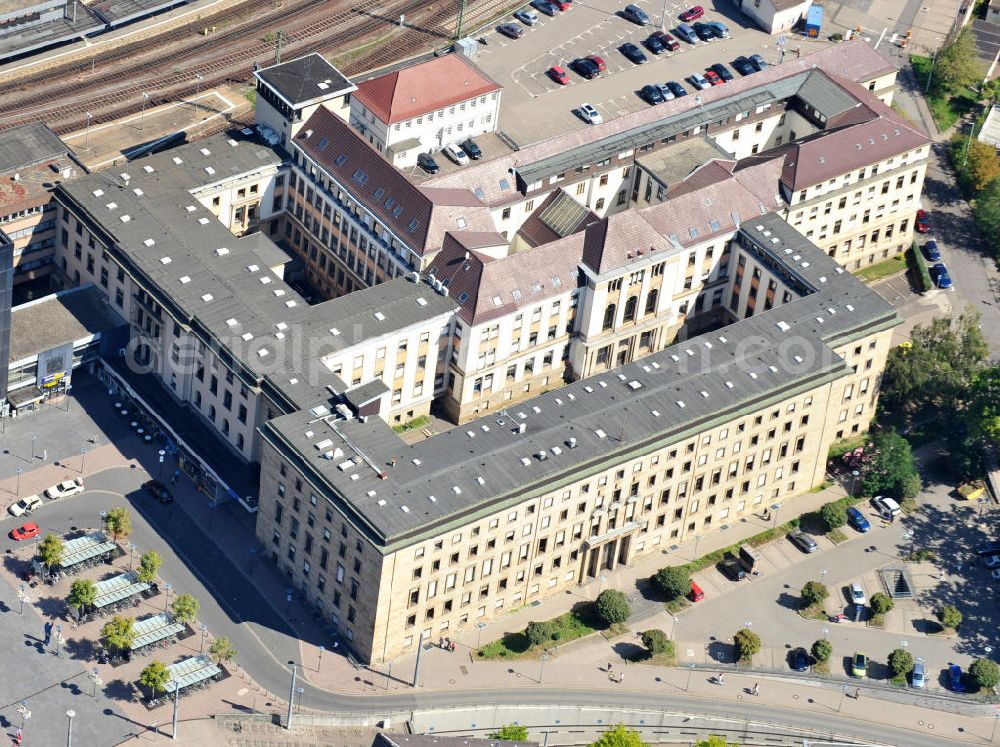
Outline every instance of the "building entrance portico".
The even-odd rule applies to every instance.
[[[603,570],[613,570],[619,565],[627,565],[630,558],[631,542],[633,536],[641,526],[638,522],[628,522],[624,526],[609,531],[602,535],[590,538],[584,542],[581,555],[581,571],[578,579],[580,583],[584,583],[590,579],[598,577]]]

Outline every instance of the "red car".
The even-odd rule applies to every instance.
[[[724,82],[718,74],[711,70],[707,70],[704,74],[704,76],[709,82],[713,86],[722,85]]]
[[[10,533],[11,538],[17,541],[32,539],[38,537],[41,531],[36,523],[27,523],[13,530]]]
[[[569,78],[564,68],[557,66],[553,66],[548,71],[548,75],[556,82],[561,85],[567,85],[569,82]]]
[[[694,21],[704,16],[704,10],[702,6],[693,6],[693,7],[679,15],[680,20],[687,23]]]
[[[606,64],[602,57],[595,55],[591,55],[585,58],[594,63],[598,68],[599,72],[603,72],[606,71]]]
[[[655,37],[657,39],[666,47],[668,51],[677,51],[680,47],[679,42],[669,34],[662,31],[656,31],[651,34],[651,37]]]
[[[926,233],[930,232],[931,227],[926,213],[923,209],[919,209],[916,214],[915,228],[918,233]]]
[[[571,2],[567,0],[549,0],[553,4],[561,11],[568,11],[571,7]]]

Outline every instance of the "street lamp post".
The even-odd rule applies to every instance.
[[[97,667],[93,667],[89,676],[92,681],[94,685],[93,697],[96,699],[98,687],[103,684]]]
[[[33,461],[35,457],[35,444],[38,436],[33,434],[31,437],[31,455]]]
[[[322,656],[326,648],[320,644],[319,649],[317,672],[321,672]]]
[[[16,477],[16,482],[15,497],[19,499],[20,478],[23,470],[20,466],[15,469]]]
[[[296,692],[299,696],[299,701],[297,706],[296,713],[299,713],[301,710],[301,697],[304,692],[304,688],[300,687],[296,689]]]
[[[144,129],[144,114],[146,102],[149,98],[148,93],[142,92],[142,103],[140,121],[140,130],[143,131]]]
[[[827,627],[823,627],[821,632],[822,632],[824,640],[827,640],[827,637],[829,632],[829,628]]]
[[[133,565],[134,553],[137,547],[133,543],[129,542],[128,545],[130,556],[130,563],[129,570],[132,571]]]
[[[166,451],[161,448],[158,452],[158,479],[162,478],[162,474],[165,455],[166,455]]]
[[[856,483],[860,475],[860,471],[854,470],[852,472],[851,493],[852,497],[855,493]]]
[[[169,600],[172,588],[172,585],[169,583],[165,583],[164,587],[165,589],[165,600],[164,613],[166,613],[168,609],[169,605]]]
[[[197,80],[196,87],[196,94],[194,102],[195,106],[196,111],[198,107],[198,99],[200,96],[200,86],[203,79],[203,76],[195,72],[194,74]]]
[[[72,731],[73,719],[75,718],[76,714],[74,710],[67,710],[66,715],[68,719],[67,740],[67,747],[72,747]]]
[[[687,683],[685,689],[686,693],[690,691],[690,687],[691,677],[693,673],[695,667],[695,663],[688,663],[688,674]]]
[[[539,684],[543,683],[544,675],[544,665],[547,659],[549,658],[547,654],[543,653],[540,658],[540,665]]]
[[[21,583],[18,590],[17,595],[20,602],[20,614],[23,615],[23,610],[24,604],[27,599],[26,593],[25,591],[27,586],[23,583]]]
[[[61,657],[61,647],[64,640],[61,633],[62,629],[61,625],[57,625],[55,631],[56,646],[56,650],[55,654],[57,657]]]
[[[678,617],[671,615],[672,620],[670,638],[672,641],[674,638],[674,633],[676,624],[678,621]]]
[[[481,641],[482,631],[486,626],[486,622],[477,622],[476,626],[478,630],[477,637],[477,651],[481,646]]]
[[[821,569],[820,573],[821,575],[821,583],[825,583],[825,577],[827,573],[827,569]]]
[[[89,151],[90,147],[89,145],[90,135],[90,131],[92,116],[91,112],[85,112],[85,116],[87,117],[86,138],[85,143],[85,150]]]
[[[936,49],[933,56],[932,63],[928,76],[927,83],[925,89],[925,94],[927,94],[931,85],[934,69],[936,64],[936,60],[938,55],[938,49]]]
[[[294,696],[296,689],[297,665],[294,661],[289,661],[292,667],[292,672],[288,706],[286,724],[286,729],[291,731],[292,725],[293,706]]]
[[[178,683],[173,679],[174,689],[174,699],[172,719],[172,731],[171,740],[177,740],[177,724],[178,710],[179,688]]]
[[[204,652],[205,641],[207,633],[207,627],[203,622],[200,627],[201,634],[201,638],[200,653],[203,654]]]
[[[87,448],[85,447],[81,449],[81,477],[83,477],[85,473],[85,461],[87,453]]]

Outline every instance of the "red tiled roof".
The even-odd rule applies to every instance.
[[[382,121],[391,124],[411,119],[447,106],[498,90],[502,87],[456,54],[449,54],[376,77],[360,83],[353,97]]]

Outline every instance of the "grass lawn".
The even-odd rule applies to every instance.
[[[901,254],[895,257],[876,263],[855,272],[856,276],[869,283],[877,281],[896,274],[907,269],[905,255]]]
[[[553,640],[532,647],[524,631],[506,634],[502,639],[489,643],[478,650],[477,657],[484,659],[500,660],[538,658],[546,648],[557,646],[588,635],[604,628],[592,604],[572,611],[550,621],[554,627]]]
[[[814,673],[826,674],[830,674],[830,668],[829,661],[819,661],[817,660],[813,666]]]
[[[847,535],[839,529],[833,529],[826,533],[826,536],[835,544],[840,544],[848,539]]]
[[[827,620],[828,616],[823,605],[824,604],[814,604],[804,609],[800,610],[800,614],[807,619],[822,620]]]
[[[972,110],[977,103],[977,95],[967,90],[953,91],[933,84],[933,77],[930,91],[926,95],[928,105],[939,131],[943,132],[952,126],[962,116]],[[910,62],[918,81],[925,87],[932,68],[932,58],[916,55],[910,55]]]
[[[691,602],[684,596],[663,603],[667,611],[674,615],[686,608],[691,606]]]
[[[676,655],[671,645],[671,650],[658,654],[652,655],[647,651],[642,651],[637,653],[630,658],[631,663],[643,664],[657,666],[666,666],[671,667],[676,665]]]
[[[422,415],[420,416],[400,425],[393,426],[393,430],[397,433],[401,433],[428,425],[431,421],[430,417],[426,415]]]

